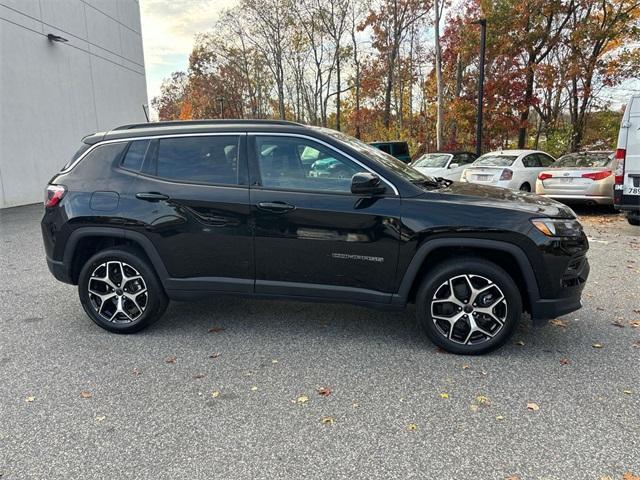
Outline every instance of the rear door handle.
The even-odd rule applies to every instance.
[[[258,208],[264,210],[275,213],[285,213],[294,210],[295,206],[284,202],[280,202],[276,201],[277,202],[259,202],[257,205]]]
[[[141,192],[134,195],[139,199],[154,202],[165,200],[169,200],[169,196],[156,192]]]

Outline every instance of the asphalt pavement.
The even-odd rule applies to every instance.
[[[75,288],[55,281],[46,268],[39,227],[41,205],[0,210],[0,479],[160,479],[293,479],[312,478],[351,479],[622,479],[626,472],[640,477],[640,229],[608,212],[579,211],[591,238],[591,271],[582,309],[542,328],[533,328],[526,317],[510,343],[495,353],[478,357],[463,357],[439,352],[417,329],[412,312],[383,312],[352,306],[216,297],[193,303],[172,303],[161,321],[134,336],[113,335],[99,328],[84,315]]]

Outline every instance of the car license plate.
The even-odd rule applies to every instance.
[[[488,181],[492,179],[493,175],[477,175],[476,178],[479,181]]]
[[[560,180],[560,182],[565,184],[574,182],[573,181],[573,178],[569,177],[570,178],[565,178],[561,177]]]
[[[640,187],[631,186],[627,186],[625,191],[624,194],[627,195],[640,195]]]

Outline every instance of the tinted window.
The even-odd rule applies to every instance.
[[[148,140],[138,140],[130,143],[129,147],[125,155],[121,165],[125,168],[136,171],[140,170],[148,148],[150,141]]]
[[[421,157],[417,160],[410,166],[414,167],[437,168],[444,168],[451,157],[451,154],[433,153],[431,154],[426,154]]]
[[[555,164],[555,160],[551,157],[547,155],[543,154],[538,154],[538,156],[540,163],[542,167],[547,167],[552,166]]]
[[[307,190],[349,193],[351,186],[351,177],[364,169],[332,150],[310,140],[301,138],[274,137],[258,136],[256,140],[256,149],[263,187],[293,190]]]
[[[503,155],[487,154],[482,156],[475,161],[473,165],[476,166],[495,166],[504,167],[511,166],[517,157],[510,155]]]
[[[522,159],[522,164],[523,162],[524,167],[531,168],[540,167],[540,161],[537,154],[529,154]]]
[[[565,168],[570,167],[585,167],[589,168],[594,167],[605,167],[612,158],[612,154],[608,152],[603,152],[601,153],[576,153],[564,155],[556,162],[552,165],[555,167]]]
[[[173,180],[201,183],[238,185],[238,166],[239,136],[204,136],[200,137],[166,138],[159,140],[155,172],[157,176]]]
[[[388,144],[382,144],[380,145],[376,145],[376,148],[388,154],[391,154],[391,146]]]
[[[401,155],[406,156],[404,155],[409,155],[408,145],[405,143],[395,143],[397,144],[393,144],[393,148],[395,156],[396,155]]]
[[[461,160],[460,164],[463,165],[473,163],[477,158],[476,156],[472,154],[467,153],[461,155]]]

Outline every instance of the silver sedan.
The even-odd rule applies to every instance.
[[[567,154],[558,159],[553,168],[545,170],[539,173],[536,183],[536,194],[549,197],[565,203],[579,203],[609,205],[613,204],[613,196],[614,182],[613,165],[614,159],[613,152],[605,151],[589,151]]]

